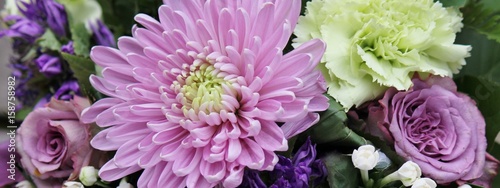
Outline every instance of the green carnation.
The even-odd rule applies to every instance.
[[[406,90],[412,86],[411,79],[415,73],[429,73],[444,76],[451,76],[459,70],[465,63],[464,58],[469,56],[470,46],[454,44],[456,34],[463,26],[461,22],[462,18],[459,12],[450,8],[443,8],[441,3],[430,0],[313,0],[307,4],[306,14],[300,18],[295,31],[297,38],[293,40],[295,47],[313,38],[322,38],[327,44],[327,49],[319,67],[322,71],[329,87],[328,94],[335,98],[347,109],[355,105],[358,106],[367,101],[374,99],[384,92],[388,87],[394,87],[400,90]]]

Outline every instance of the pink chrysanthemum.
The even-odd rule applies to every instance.
[[[138,187],[209,187],[221,184],[226,187],[235,187],[241,183],[244,167],[259,170],[272,170],[278,159],[274,152],[287,150],[287,138],[304,131],[318,120],[318,114],[313,112],[325,110],[328,106],[327,99],[322,94],[325,90],[322,76],[315,68],[325,49],[324,43],[319,40],[314,40],[284,55],[282,51],[286,44],[298,19],[301,0],[188,0],[178,1],[170,0],[158,9],[160,22],[146,15],[137,15],[135,19],[143,28],[133,27],[133,37],[121,37],[118,42],[118,49],[107,47],[94,47],[90,57],[103,68],[102,77],[91,76],[90,81],[95,88],[110,97],[98,101],[83,112],[82,120],[86,122],[95,122],[102,127],[109,127],[96,135],[92,142],[93,147],[102,150],[117,150],[114,158],[103,166],[99,173],[104,180],[113,181],[144,168],[138,183]],[[276,122],[284,123],[281,127]]]

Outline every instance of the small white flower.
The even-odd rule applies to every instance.
[[[375,150],[375,147],[371,145],[363,145],[358,148],[358,149],[353,151],[352,156],[352,161],[355,167],[361,170],[370,170],[374,168],[377,164],[379,160],[379,152]]]
[[[18,188],[33,188],[33,186],[29,181],[25,180],[23,181],[22,181],[16,184],[15,187]]]
[[[21,6],[19,7],[24,8],[23,2],[30,2],[30,0],[6,0],[5,3],[4,10],[7,15],[21,15],[21,11],[20,13],[18,6]]]
[[[80,181],[86,186],[90,186],[92,185],[97,181],[98,177],[98,170],[97,170],[92,166],[86,166],[81,169],[79,176]]]
[[[126,178],[122,178],[118,187],[116,188],[134,188],[134,186],[129,183],[128,183]]]
[[[68,181],[64,182],[64,183],[62,187],[65,188],[84,188],[84,185],[79,182],[71,181]]]
[[[467,184],[464,184],[458,187],[459,188],[471,188],[473,187]]]
[[[429,178],[420,178],[416,180],[411,187],[412,188],[436,188],[437,186],[436,182],[433,180]]]
[[[422,174],[421,171],[420,167],[415,163],[411,161],[408,161],[402,165],[397,171],[397,173],[401,182],[406,186],[411,186],[416,180],[420,178]]]

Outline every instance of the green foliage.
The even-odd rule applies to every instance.
[[[59,51],[61,47],[61,45],[59,41],[55,35],[51,30],[47,29],[45,33],[38,39],[40,47],[49,49],[55,51]]]
[[[126,35],[131,35],[131,29],[135,22],[134,20],[134,16],[139,13],[144,13],[153,17],[154,18],[158,18],[158,7],[160,7],[162,3],[162,0],[98,0],[103,10],[104,21],[109,28],[113,31],[115,37]]]
[[[322,160],[325,164],[328,171],[328,176],[327,178],[330,188],[356,188],[359,186],[360,178],[358,169],[356,169],[352,163],[351,157],[343,154],[332,152],[323,157]]]
[[[67,61],[69,65],[72,70],[75,70],[73,76],[77,79],[80,86],[80,89],[82,93],[83,94],[89,98],[93,102],[103,97],[94,89],[90,83],[89,79],[90,75],[95,74],[95,65],[93,61],[91,59],[83,57],[73,55],[66,53],[62,53],[62,57]]]
[[[84,24],[80,23],[81,24],[70,24],[70,30],[72,34],[73,45],[75,54],[80,56],[87,57],[89,56],[90,44],[90,39],[91,35],[88,32]],[[79,70],[77,69],[72,69],[75,70]]]
[[[500,130],[500,84],[496,83],[484,78],[471,76],[465,76],[455,80],[458,86],[459,86],[459,90],[468,94],[477,102],[478,107],[483,115],[486,122],[486,135],[488,142],[488,147],[487,151],[497,158],[500,158],[500,145],[497,143],[495,143],[495,139]]]
[[[465,6],[461,10],[464,16],[463,22],[465,26],[473,29],[480,33],[486,35],[490,39],[500,42],[500,7],[498,3],[493,3],[492,1],[484,0],[472,0]]]
[[[330,105],[328,109],[320,114],[320,119],[318,123],[309,129],[307,133],[311,136],[312,141],[319,144],[333,144],[343,146],[352,147],[356,148],[360,146],[368,143],[368,141],[354,132],[345,125],[345,121],[347,120],[347,116],[344,110],[341,105],[336,102],[333,98],[329,97],[329,101]]]
[[[459,7],[457,8],[464,7],[468,2],[468,0],[442,0],[438,1],[440,2],[444,5],[442,6],[449,7]]]
[[[467,65],[463,68],[458,76],[456,76],[455,81],[458,87],[458,90],[467,94],[476,101],[478,107],[486,121],[486,135],[488,142],[488,146],[487,151],[495,157],[495,158],[500,159],[500,144],[495,142],[495,138],[500,130],[500,52],[500,45],[497,41],[489,39],[486,35],[482,35],[478,31],[471,28],[465,28],[457,37],[457,43],[465,44],[469,44],[472,46],[471,57],[467,58]],[[493,187],[500,187],[500,177],[497,176],[494,181]],[[487,6],[488,1],[486,0],[481,1]]]

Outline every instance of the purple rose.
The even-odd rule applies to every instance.
[[[498,173],[498,168],[500,164],[500,161],[495,158],[492,155],[488,154],[486,156],[486,162],[483,169],[483,175],[479,178],[473,181],[472,184],[484,187],[484,188],[488,188],[492,187],[492,183],[494,179]],[[458,183],[461,184],[468,183],[459,181]]]
[[[58,74],[62,72],[62,68],[61,61],[59,58],[60,57],[55,57],[47,54],[43,54],[35,60],[35,62],[41,73],[48,77],[51,77]]]
[[[81,98],[76,96],[72,101],[61,101],[53,99],[43,108],[36,109],[27,116],[17,131],[17,150],[21,157],[21,163],[24,169],[36,180],[36,185],[47,185],[49,181],[51,185],[60,186],[63,180],[73,180],[77,178],[81,167],[89,165],[90,159],[93,151],[90,145],[91,134],[90,131],[90,125],[84,124],[79,120],[81,111],[90,105],[87,99]],[[61,180],[57,182],[53,182],[53,180]]]
[[[369,106],[368,129],[371,133],[380,135],[393,144],[396,151],[399,155],[418,164],[421,168],[424,175],[433,179],[440,184],[444,184],[456,181],[472,181],[482,176],[485,163],[486,151],[485,123],[484,119],[473,100],[464,94],[458,92],[455,84],[451,78],[445,77],[431,76],[427,80],[413,79],[414,87],[405,92],[399,92],[393,88],[389,89],[377,104]]]

